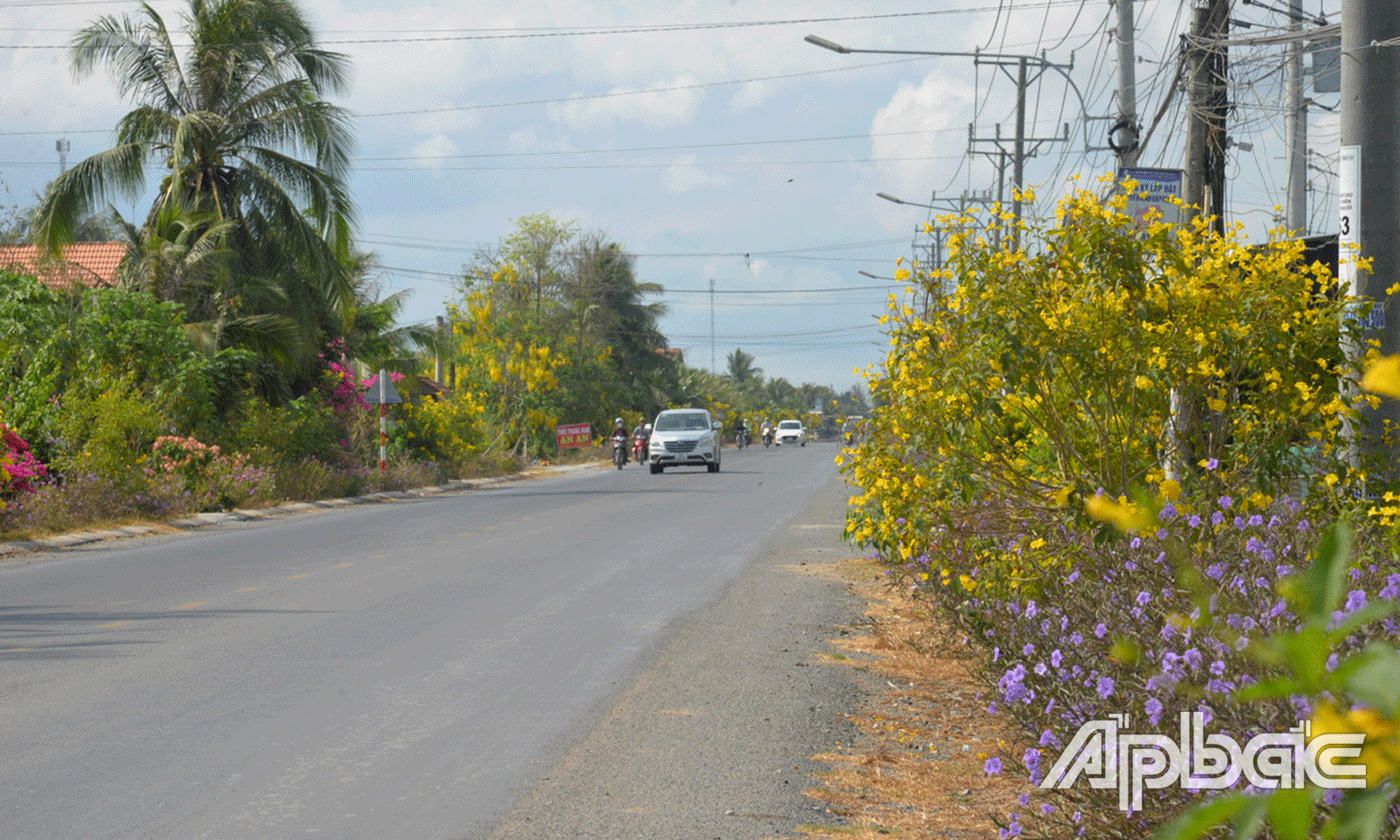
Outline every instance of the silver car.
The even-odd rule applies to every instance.
[[[654,420],[648,451],[648,460],[651,473],[661,473],[667,466],[705,466],[711,473],[720,471],[721,461],[720,426],[705,409],[672,409],[660,412]]]

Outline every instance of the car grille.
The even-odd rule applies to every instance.
[[[696,447],[698,441],[692,440],[687,440],[671,441],[665,441],[665,447],[668,452],[677,453],[692,452]]]

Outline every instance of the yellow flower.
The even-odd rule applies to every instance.
[[[1181,495],[1182,489],[1180,483],[1175,480],[1168,479],[1162,482],[1159,489],[1161,496],[1169,501],[1174,501]]]
[[[1135,380],[1135,384],[1136,388],[1143,390],[1151,389],[1152,385],[1152,381],[1148,377],[1139,375]]]
[[[1343,713],[1330,703],[1323,703],[1315,710],[1311,724],[1311,733],[1313,737],[1323,734],[1342,733],[1364,733],[1366,737],[1359,756],[1354,760],[1340,759],[1336,763],[1365,765],[1367,788],[1374,788],[1400,771],[1400,739],[1395,722],[1368,707],[1358,707]]]
[[[1063,487],[1051,494],[1051,498],[1057,507],[1063,507],[1067,505],[1070,494],[1073,489],[1072,485],[1068,485]]]
[[[1126,502],[1113,500],[1104,495],[1096,495],[1086,500],[1086,511],[1095,519],[1109,523],[1126,532],[1133,532],[1146,530],[1154,526],[1155,518],[1152,513]]]
[[[1361,381],[1361,387],[1365,390],[1378,394],[1395,398],[1400,398],[1400,354],[1382,357],[1368,367]]]

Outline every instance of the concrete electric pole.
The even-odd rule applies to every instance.
[[[1135,42],[1133,0],[1117,0],[1118,21],[1117,36],[1118,87],[1117,98],[1118,114],[1110,139],[1117,154],[1119,169],[1136,167],[1139,152],[1140,128],[1137,113],[1135,69]]]
[[[1285,75],[1286,97],[1286,148],[1288,171],[1285,225],[1291,235],[1306,236],[1308,232],[1306,189],[1307,135],[1307,108],[1304,98],[1304,76],[1303,55],[1305,47],[1302,38],[1298,37],[1289,44]],[[1301,0],[1289,0],[1288,9],[1290,30],[1301,37],[1304,25]]]
[[[1400,279],[1400,150],[1400,98],[1395,95],[1395,81],[1400,74],[1400,15],[1396,15],[1394,0],[1343,0],[1341,11],[1341,129],[1339,175],[1339,273],[1353,295],[1376,302],[1366,325],[1365,338],[1379,340],[1383,354],[1400,353],[1400,303],[1386,291]],[[1375,442],[1388,422],[1393,429],[1400,426],[1400,400],[1384,400],[1378,410],[1364,413],[1361,429],[1351,430],[1362,437],[1356,451],[1377,453],[1385,460],[1387,477],[1395,474],[1400,448],[1393,443],[1377,447]],[[1354,261],[1358,255],[1371,261],[1370,272],[1356,271]]]

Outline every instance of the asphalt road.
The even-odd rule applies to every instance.
[[[803,566],[847,553],[837,538],[845,491],[833,465],[834,445],[727,451],[722,472],[594,469],[483,490],[93,546],[0,563],[0,812],[0,836],[30,840],[97,838],[331,838],[766,837],[828,819],[799,793],[811,784],[809,755],[845,737],[840,714],[853,690],[848,671],[820,664],[826,638],[854,613],[843,587]]]

